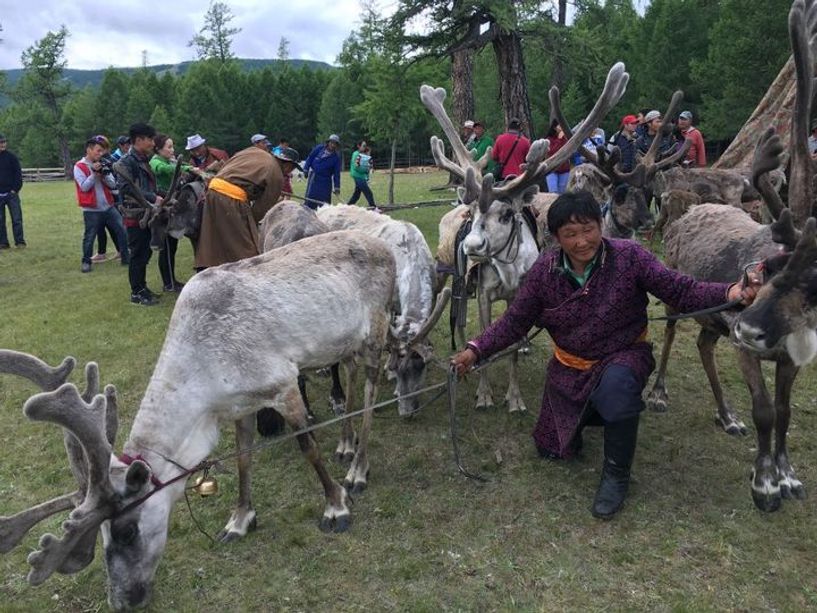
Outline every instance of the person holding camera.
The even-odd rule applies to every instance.
[[[87,273],[92,271],[91,256],[94,241],[100,230],[108,229],[116,239],[117,244],[121,246],[121,264],[128,265],[129,255],[123,220],[115,205],[115,199],[112,191],[115,186],[115,181],[110,165],[103,165],[100,161],[107,147],[107,140],[100,136],[93,136],[85,142],[85,156],[75,163],[73,171],[78,203],[83,212],[84,230],[82,245],[82,254],[81,273]]]

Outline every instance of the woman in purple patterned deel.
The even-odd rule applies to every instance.
[[[532,437],[541,456],[553,459],[573,457],[581,444],[581,429],[586,425],[604,425],[604,460],[600,484],[593,503],[592,514],[607,520],[619,510],[627,493],[640,413],[643,409],[642,392],[655,365],[651,344],[646,340],[648,292],[680,312],[691,312],[741,297],[746,305],[754,299],[757,283],[745,288],[739,283],[731,284],[700,282],[665,267],[654,255],[634,241],[602,238],[600,208],[588,191],[560,195],[548,212],[548,228],[561,247],[543,253],[528,273],[509,309],[477,338],[469,342],[465,350],[452,357],[452,364],[461,375],[477,362],[521,340],[532,326],[545,327],[554,341],[554,355],[547,365],[545,386],[540,414]]]

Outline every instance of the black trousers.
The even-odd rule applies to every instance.
[[[175,281],[175,257],[178,244],[178,240],[167,234],[164,246],[158,253],[158,264],[164,287],[172,286]]]
[[[151,233],[149,229],[144,229],[137,227],[127,227],[127,233],[128,245],[130,253],[129,274],[129,278],[132,294],[138,293],[147,287],[146,282],[146,268],[152,254],[150,245]]]

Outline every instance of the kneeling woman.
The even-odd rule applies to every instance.
[[[554,341],[554,355],[548,365],[541,411],[533,435],[539,454],[549,458],[570,458],[581,444],[580,431],[588,423],[604,425],[604,459],[601,480],[592,508],[593,515],[607,520],[619,510],[627,493],[640,413],[643,409],[642,392],[655,365],[651,344],[646,341],[648,292],[680,312],[691,312],[740,298],[747,304],[755,298],[756,286],[700,282],[665,267],[654,255],[633,241],[602,238],[600,208],[588,191],[560,195],[548,212],[548,228],[561,247],[542,254],[528,273],[512,304],[503,316],[451,360],[460,375],[476,363],[522,339],[533,325],[546,328]]]

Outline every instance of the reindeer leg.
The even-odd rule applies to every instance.
[[[651,410],[657,412],[666,412],[668,409],[668,396],[666,388],[666,376],[667,368],[672,346],[675,337],[677,321],[668,321],[665,326],[664,333],[664,340],[657,373],[653,386],[646,400],[646,406]],[[670,314],[669,308],[666,313]]]
[[[520,390],[518,376],[518,370],[519,352],[513,352],[510,357],[509,374],[509,386],[505,398],[506,399],[509,413],[518,413],[528,411]]]
[[[376,403],[378,382],[380,374],[380,347],[369,346],[364,354],[366,379],[364,391],[364,408],[369,409],[364,411],[356,453],[349,470],[344,480],[344,485],[353,495],[361,493],[367,486],[367,481],[370,470],[368,456],[368,441],[373,419],[373,411],[370,407]]]
[[[334,415],[338,416],[346,413],[346,397],[340,379],[340,374],[339,372],[340,364],[336,363],[331,366],[330,370],[332,381],[332,386],[330,392],[330,405]]]
[[[746,425],[740,419],[732,406],[725,400],[717,369],[714,349],[720,337],[719,333],[702,327],[697,338],[697,345],[701,361],[709,381],[717,406],[717,414],[714,421],[721,426],[728,435],[747,435]]]
[[[765,384],[759,360],[753,355],[743,350],[738,350],[738,363],[751,395],[753,420],[757,431],[757,454],[752,472],[751,489],[753,500],[758,509],[767,512],[772,512],[779,509],[781,502],[781,494],[778,479],[778,470],[771,453],[771,436],[775,415],[775,411]]]
[[[319,528],[325,532],[342,532],[349,528],[351,517],[348,505],[350,499],[346,491],[338,482],[331,478],[323,463],[317,443],[312,433],[298,435],[297,439],[302,452],[315,470],[324,488],[326,501],[324,512],[319,523]],[[307,427],[307,420],[306,411],[298,391],[294,389],[286,396],[285,406],[280,408],[287,422],[293,430],[299,430]]]
[[[311,410],[306,387],[306,377],[302,374],[300,372],[297,378],[298,389],[305,407],[309,424],[313,424],[316,422],[316,418]]]
[[[355,454],[355,432],[351,420],[347,419],[342,422],[342,430],[341,437],[335,452],[336,460],[346,463],[351,462]],[[354,404],[354,395],[356,391],[355,382],[357,371],[357,365],[352,357],[344,362],[347,377],[346,384],[346,399],[342,414],[353,410]]]
[[[476,407],[478,410],[483,409],[491,409],[494,405],[490,383],[487,374],[487,369],[484,369],[479,372],[479,379],[476,398]],[[485,292],[478,291],[478,306],[481,328],[484,331],[491,324],[491,304],[489,299]]]
[[[791,415],[790,395],[793,384],[799,370],[789,359],[777,361],[775,380],[775,441],[776,445],[775,456],[781,493],[783,498],[791,498],[804,499],[806,495],[802,482],[796,477],[794,470],[789,462],[786,444],[786,437]]]
[[[240,454],[237,459],[239,480],[239,497],[237,505],[225,527],[219,533],[217,537],[220,542],[225,543],[240,539],[256,528],[256,513],[252,505],[251,496],[251,479],[252,459],[251,454],[248,450],[252,447],[254,436],[254,428],[255,418],[254,414],[250,414],[235,422],[236,446]]]

